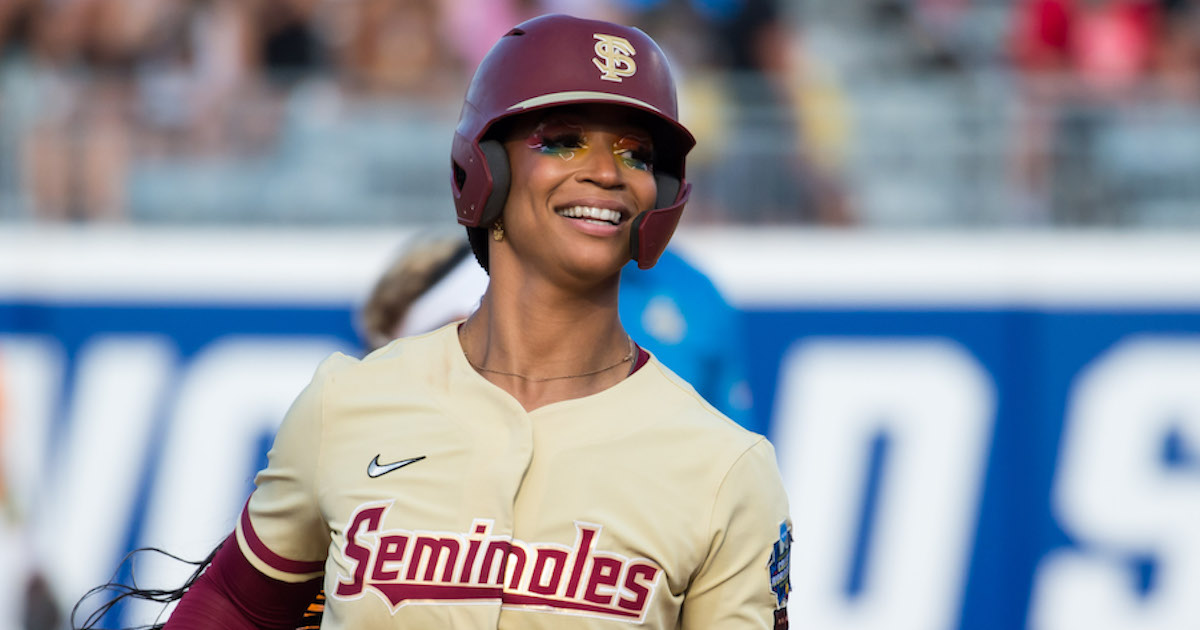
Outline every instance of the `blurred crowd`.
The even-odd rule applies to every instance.
[[[298,91],[311,95],[315,83],[334,90],[340,100],[392,101],[410,108],[423,103],[442,109],[459,102],[471,72],[493,42],[510,26],[540,13],[565,12],[640,25],[665,44],[682,68],[717,68],[786,74],[790,31],[778,2],[771,0],[618,1],[540,0],[0,0],[0,43],[5,69],[0,116],[17,121],[9,125],[9,143],[15,153],[10,185],[22,195],[7,199],[40,221],[123,220],[129,217],[131,168],[158,160],[237,160],[273,152],[287,141],[286,111]],[[847,216],[823,176],[799,154],[773,178],[792,189],[752,203],[764,215],[844,222]],[[768,80],[755,80],[736,93],[714,85],[707,92],[742,94],[756,110],[788,98],[787,87]],[[746,179],[762,170],[762,159],[740,155],[738,167]],[[750,120],[745,133],[761,133],[762,123]]]
[[[1016,177],[1029,202],[1025,209],[1037,216],[1057,215],[1068,223],[1099,219],[1120,223],[1135,218],[1121,216],[1123,207],[1106,202],[1114,191],[1103,182],[1106,175],[1147,174],[1139,180],[1159,190],[1183,183],[1171,171],[1196,172],[1200,158],[1200,4],[1193,0],[1023,0],[1016,11],[1010,45],[1024,107],[1014,153]],[[1194,213],[1200,187],[1184,191],[1182,212]],[[1053,151],[1055,141],[1080,148],[1066,157]],[[1070,181],[1070,187],[1055,184]]]
[[[429,160],[389,153],[378,130],[361,132],[376,143],[350,143],[350,124],[367,119],[344,103],[373,103],[404,124],[422,111],[453,118],[474,65],[506,28],[538,13],[565,12],[639,25],[663,44],[680,74],[683,115],[702,140],[688,168],[698,187],[690,215],[693,221],[843,225],[872,220],[868,207],[902,199],[883,184],[873,200],[863,191],[888,177],[894,185],[925,181],[854,157],[890,143],[861,122],[864,110],[892,101],[855,90],[865,66],[842,63],[837,50],[884,50],[869,67],[915,83],[947,75],[977,86],[980,76],[1002,75],[1015,112],[1003,114],[1005,206],[1012,222],[1102,221],[1118,195],[1103,184],[1110,163],[1096,164],[1096,154],[1134,164],[1141,138],[1156,133],[1178,138],[1179,128],[1128,129],[1144,121],[1120,112],[1174,109],[1187,131],[1200,104],[1200,11],[1195,0],[874,0],[851,3],[824,0],[0,0],[0,220],[113,221],[253,215],[278,221],[304,217],[302,205],[349,205],[326,210],[329,217],[369,217],[370,191],[380,192],[383,207],[408,193],[407,199],[449,199],[439,187],[418,195],[440,167],[420,170]],[[341,117],[337,135],[304,136],[291,115],[298,103],[316,103],[300,119],[318,129],[326,116]],[[144,166],[184,164],[190,174],[144,176]],[[426,136],[399,131],[391,145],[423,145]],[[1195,170],[1188,148],[1176,141],[1174,163]],[[1180,189],[1172,199],[1200,200],[1200,190]],[[912,162],[919,162],[921,135],[913,126]],[[225,175],[198,179],[195,172],[223,166]],[[289,197],[288,181],[310,187]],[[289,168],[278,168],[279,154],[290,155]],[[858,31],[838,24],[839,17],[857,23]],[[330,94],[343,107],[331,115]],[[958,133],[947,120],[942,136]],[[410,178],[388,176],[412,168]]]
[[[477,54],[475,39],[491,37],[497,24],[526,7],[500,2],[441,2],[414,0],[323,1],[319,0],[3,0],[0,4],[0,46],[7,60],[25,72],[21,95],[5,92],[6,109],[32,112],[32,127],[20,147],[23,180],[39,220],[108,220],[121,218],[127,205],[124,186],[131,160],[175,153],[220,157],[264,152],[276,141],[281,108],[290,88],[312,76],[328,77],[349,93],[433,96],[457,84],[461,69]],[[473,22],[464,29],[452,23]]]

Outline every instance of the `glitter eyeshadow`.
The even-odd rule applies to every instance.
[[[557,156],[564,160],[570,160],[590,149],[585,131],[583,126],[557,119],[551,119],[540,123],[529,136],[526,143],[529,148],[543,154]],[[652,170],[654,154],[650,137],[639,134],[624,134],[613,143],[612,152],[628,168],[646,171]]]

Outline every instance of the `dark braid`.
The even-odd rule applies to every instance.
[[[156,547],[141,548],[133,550],[124,557],[110,581],[89,590],[72,608],[70,620],[72,630],[109,630],[98,625],[110,611],[120,603],[127,600],[141,600],[161,603],[164,611],[167,605],[181,599],[211,563],[221,545],[217,545],[207,557],[199,561],[189,561]],[[158,553],[178,562],[195,566],[195,570],[182,586],[174,589],[155,589],[138,587],[133,565],[134,556],[145,553]],[[111,597],[86,616],[81,623],[75,620],[85,602],[108,593]],[[166,623],[157,621],[152,624],[135,626],[121,630],[161,630]],[[130,585],[117,582],[117,575],[128,562],[130,569]]]
[[[125,556],[109,582],[91,589],[73,607],[70,618],[72,630],[161,630],[165,625],[165,621],[119,629],[108,629],[97,625],[120,603],[126,600],[141,600],[161,603],[164,611],[168,605],[181,599],[211,564],[222,545],[218,544],[202,561],[188,561],[159,548],[151,547],[136,549]],[[135,556],[141,553],[157,553],[176,561],[196,567],[194,571],[180,587],[173,589],[150,589],[138,587],[132,564]],[[308,606],[298,630],[316,630],[320,625],[323,617],[325,598],[323,589]],[[75,620],[86,601],[110,592],[112,596],[94,610],[79,625]],[[130,566],[130,586],[117,581],[117,575],[128,562]]]

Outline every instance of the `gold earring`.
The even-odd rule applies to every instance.
[[[503,240],[504,236],[504,227],[502,221],[498,219],[493,225],[492,230],[492,236],[494,240],[498,242]]]

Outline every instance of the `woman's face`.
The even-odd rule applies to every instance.
[[[657,193],[653,173],[654,149],[650,134],[621,109],[599,105],[554,109],[518,122],[505,143],[513,176],[503,216],[506,241],[520,260],[542,266],[551,274],[565,273],[577,279],[613,276],[630,259],[629,240],[632,219],[653,207]]]

